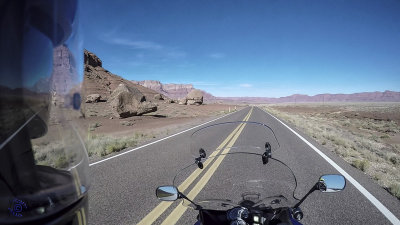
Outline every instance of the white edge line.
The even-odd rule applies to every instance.
[[[186,132],[204,125],[215,121],[223,118],[227,116],[231,115],[244,109],[248,107],[246,107],[238,111],[230,113],[220,117],[198,125],[185,130],[169,136],[144,145],[138,147],[127,151],[110,157],[93,163],[89,164],[89,166],[92,166],[103,162],[120,156],[126,154],[140,149],[154,144],[165,140],[170,138],[181,134]]]
[[[291,128],[280,120],[265,110],[262,110],[265,112],[269,115],[274,118],[296,135],[316,152],[330,164],[340,173],[351,183],[374,205],[392,224],[396,225],[400,225],[400,220],[391,212],[377,199],[352,177],[343,169],[327,156],[312,144]]]

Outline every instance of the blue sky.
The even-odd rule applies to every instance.
[[[194,1],[159,1],[105,0],[87,1],[83,2],[82,24],[84,39],[84,47],[98,55],[103,60],[103,67],[129,80],[159,80],[164,83],[192,83],[196,87],[207,91],[216,96],[255,96],[280,97],[298,93],[312,95],[323,93],[349,93],[371,91],[400,90],[400,1],[350,1],[346,0],[328,1],[204,1],[198,0]]]

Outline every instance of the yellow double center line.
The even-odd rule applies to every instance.
[[[75,211],[76,216],[78,223],[78,225],[84,225],[88,224],[86,222],[86,215],[84,207],[80,208],[79,210]]]
[[[214,158],[224,146],[227,147],[223,150],[222,154],[227,153],[236,141],[240,134],[244,128],[245,124],[239,124],[234,130],[218,147],[210,156],[209,160],[205,161],[203,169],[196,169],[183,183],[177,187],[180,192],[184,192],[205,169],[211,164],[210,168],[195,186],[189,193],[187,197],[193,200],[201,190],[206,184],[211,177],[219,166],[226,155],[222,155],[216,159],[213,165]],[[138,225],[151,224],[160,217],[159,216],[174,202],[162,202],[157,206],[147,215],[138,223]],[[166,219],[162,224],[175,224],[178,220],[183,214],[187,208],[180,204],[173,211]],[[244,119],[244,121],[248,121],[253,110],[253,107],[251,109]],[[228,146],[226,144],[229,142]]]

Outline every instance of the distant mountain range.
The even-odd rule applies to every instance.
[[[226,102],[243,103],[271,103],[310,102],[400,102],[400,92],[388,91],[383,92],[367,92],[348,94],[320,94],[312,96],[299,94],[296,94],[284,97],[277,98],[261,97],[218,97],[215,99]]]
[[[165,95],[170,98],[178,100],[179,99],[185,98],[190,91],[194,89],[195,89],[192,84],[163,84],[159,81],[151,80],[145,80],[143,81],[131,81],[135,84],[138,84],[151,89]],[[205,91],[201,90],[203,93],[204,100],[211,101],[215,100],[215,97],[209,93],[205,92]]]
[[[216,97],[211,94],[204,91],[204,99],[208,102],[238,103],[278,103],[301,102],[400,102],[400,92],[390,91],[388,90],[383,92],[367,92],[348,94],[320,94],[312,96],[299,94],[296,94],[284,97],[277,98],[263,97]],[[142,81],[132,81],[133,83],[138,84],[156,91],[169,97],[175,99],[183,98],[194,88],[192,84],[162,84],[160,81],[148,80]]]

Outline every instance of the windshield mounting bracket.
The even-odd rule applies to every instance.
[[[271,146],[269,142],[266,142],[265,145],[265,151],[262,156],[262,160],[264,165],[268,163],[268,159],[271,158],[272,158]]]
[[[199,153],[199,157],[195,158],[195,162],[200,169],[203,169],[204,167],[202,161],[201,163],[202,158],[206,158],[206,153],[204,149],[200,148]]]

